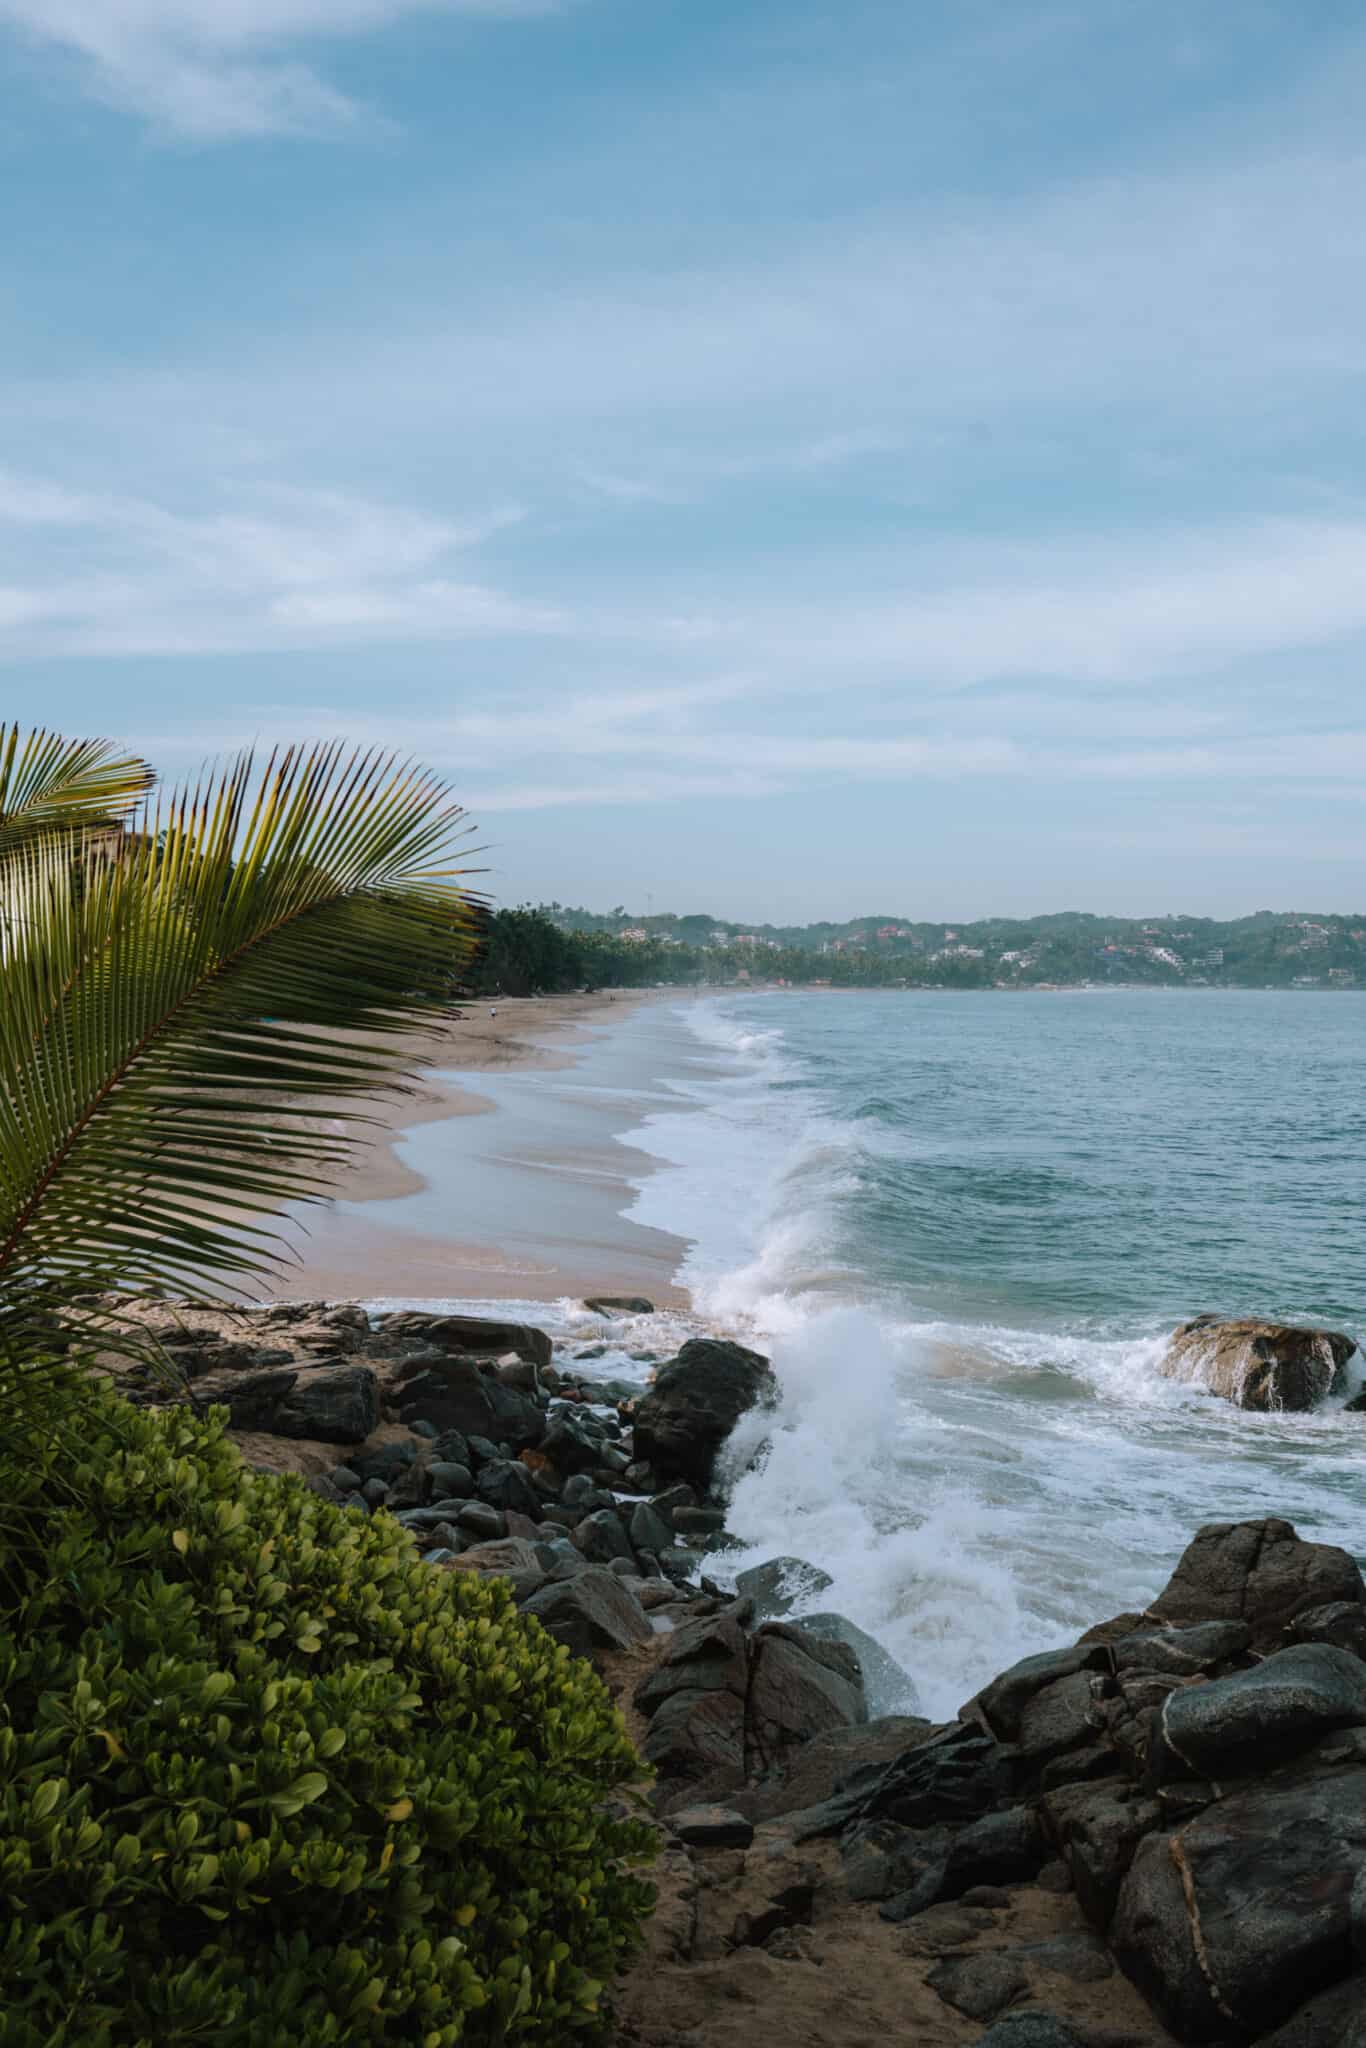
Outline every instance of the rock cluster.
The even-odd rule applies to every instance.
[[[660,1367],[651,1390],[585,1377],[586,1355],[555,1351],[543,1333],[515,1325],[299,1304],[211,1320],[190,1314],[156,1329],[187,1399],[225,1402],[251,1456],[273,1443],[307,1459],[310,1484],[359,1513],[389,1512],[410,1528],[433,1567],[496,1573],[559,1640],[598,1661],[634,1719],[666,1845],[651,1956],[623,1990],[622,2048],[746,2042],[745,1999],[769,2003],[774,2037],[836,2044],[880,2038],[893,2022],[928,2048],[1244,2048],[1366,2048],[1366,1587],[1353,1559],[1272,1519],[1202,1528],[1156,1601],[1001,1673],[944,1726],[869,1710],[882,1697],[913,1698],[909,1679],[840,1615],[805,1613],[829,1583],[802,1559],[775,1558],[724,1593],[703,1571],[725,1538],[723,1507],[708,1493],[718,1451],[741,1413],[772,1398],[767,1362],[738,1346],[699,1341]],[[135,1398],[168,1399],[160,1379],[132,1390]]]

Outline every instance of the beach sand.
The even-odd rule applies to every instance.
[[[412,1038],[411,1053],[425,1069],[407,1093],[375,1098],[363,1107],[374,1122],[330,1201],[297,1209],[287,1230],[293,1257],[272,1282],[252,1284],[252,1299],[472,1300],[551,1300],[588,1293],[643,1293],[662,1306],[686,1307],[688,1296],[673,1278],[685,1250],[684,1241],[622,1218],[629,1171],[649,1171],[650,1161],[622,1146],[617,1135],[638,1113],[605,1107],[580,1123],[570,1141],[549,1132],[544,1147],[528,1150],[524,1123],[537,1118],[535,1090],[553,1075],[571,1073],[588,1048],[599,1049],[645,1003],[682,1000],[681,990],[470,1002],[450,1021]],[[430,1176],[414,1167],[406,1135],[437,1124],[449,1129],[422,1135],[423,1161],[436,1163]],[[482,1074],[497,1085],[498,1102],[477,1087]],[[514,1156],[503,1157],[504,1128],[515,1133]],[[318,1117],[355,1106],[323,1102]],[[504,1085],[518,1074],[527,1077],[526,1091]],[[477,1138],[457,1127],[478,1122]]]

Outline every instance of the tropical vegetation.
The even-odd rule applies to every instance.
[[[0,734],[0,1669],[0,2042],[11,2048],[350,2048],[350,2044],[563,2043],[602,2032],[601,1987],[633,1940],[648,1894],[629,1868],[643,1837],[602,1802],[639,1771],[604,1687],[494,1587],[425,1566],[390,1516],[363,1520],[319,1500],[298,1480],[248,1472],[215,1414],[132,1407],[100,1370],[137,1344],[117,1313],[126,1295],[196,1297],[246,1283],[287,1253],[281,1208],[323,1194],[366,1123],[364,1098],[411,1077],[410,1030],[447,1006],[470,971],[484,916],[466,881],[461,810],[433,776],[393,757],[326,746],[236,762],[191,789],[158,799],[151,769],[104,743]]]

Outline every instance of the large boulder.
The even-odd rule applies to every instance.
[[[385,1317],[379,1333],[384,1349],[391,1355],[399,1355],[402,1349],[432,1348],[452,1354],[470,1353],[491,1358],[511,1352],[545,1367],[551,1363],[553,1343],[546,1332],[518,1323],[460,1315],[441,1315],[402,1311]]]
[[[1287,1629],[1303,1614],[1336,1602],[1366,1603],[1366,1584],[1354,1559],[1341,1548],[1302,1541],[1291,1524],[1278,1518],[1207,1526],[1199,1529],[1146,1618],[1178,1628],[1220,1619],[1243,1621],[1251,1632],[1251,1647],[1257,1652],[1280,1647]]]
[[[1325,1644],[1300,1644],[1272,1655],[1250,1669],[1204,1684],[1181,1686],[1167,1697],[1161,1712],[1160,1760],[1168,1769],[1214,1780],[1240,1776],[1285,1761],[1322,1737],[1341,1729],[1366,1727],[1366,1665],[1349,1650]]]
[[[758,1768],[773,1768],[788,1751],[835,1727],[856,1725],[868,1719],[862,1676],[856,1655],[844,1642],[814,1637],[782,1622],[763,1626],[751,1641],[747,1733],[751,1759]]]
[[[1259,1411],[1306,1411],[1343,1387],[1343,1369],[1357,1348],[1355,1340],[1343,1333],[1249,1319],[1226,1319],[1204,1314],[1177,1328],[1160,1367],[1165,1376],[1201,1385],[1242,1408]]]
[[[582,1656],[597,1650],[624,1650],[650,1639],[653,1633],[648,1616],[618,1575],[605,1569],[589,1568],[566,1580],[543,1587],[524,1602],[523,1611],[539,1620],[557,1640]]]
[[[233,1375],[222,1382],[208,1380],[197,1383],[196,1398],[206,1404],[221,1402],[228,1407],[231,1428],[263,1432],[282,1437],[350,1445],[359,1444],[375,1430],[381,1417],[376,1373],[367,1365],[341,1363],[329,1366],[308,1366]]]
[[[738,1344],[716,1339],[693,1339],[684,1344],[677,1357],[659,1369],[653,1387],[640,1401],[635,1412],[634,1445],[636,1460],[647,1462],[662,1483],[683,1479],[703,1490],[709,1485],[719,1450],[743,1413],[774,1397],[775,1383],[768,1360]]]
[[[437,1358],[429,1353],[397,1369],[389,1396],[397,1416],[405,1422],[426,1421],[443,1431],[453,1431],[517,1449],[537,1446],[545,1432],[545,1416],[539,1405],[526,1394],[502,1384],[493,1373],[482,1371],[474,1360],[452,1356]]]
[[[1195,2044],[1255,2039],[1285,2021],[1300,2005],[1347,1974],[1352,1965],[1352,1894],[1366,1851],[1366,1765],[1254,1785],[1218,1800],[1175,1833],[1153,1834],[1140,1844],[1123,1886],[1109,1939],[1121,1963],[1181,2042]]]

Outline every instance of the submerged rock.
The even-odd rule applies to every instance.
[[[1342,1371],[1358,1347],[1354,1339],[1343,1333],[1247,1319],[1224,1319],[1204,1314],[1181,1326],[1173,1335],[1160,1368],[1165,1376],[1201,1385],[1242,1408],[1258,1411],[1307,1411],[1343,1387]]]

